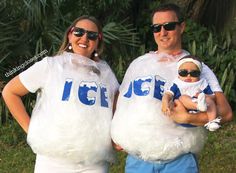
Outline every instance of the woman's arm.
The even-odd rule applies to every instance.
[[[26,133],[28,132],[29,122],[30,122],[30,118],[27,112],[26,111],[25,107],[23,104],[21,97],[30,92],[24,87],[19,78],[19,76],[16,76],[16,77],[9,81],[6,85],[3,90],[2,95],[8,108],[13,116]]]

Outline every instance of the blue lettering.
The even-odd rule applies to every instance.
[[[78,97],[81,102],[86,105],[94,105],[96,101],[96,98],[98,94],[97,91],[98,91],[98,87],[96,83],[94,82],[81,82],[78,89]],[[70,98],[73,81],[72,79],[66,79],[62,96],[62,101],[69,101]],[[108,102],[108,94],[107,89],[106,87],[101,85],[100,88],[100,92],[101,106],[104,107],[109,107]]]
[[[66,79],[64,86],[63,94],[62,97],[62,101],[68,101],[70,96],[71,88],[73,81],[72,79]]]
[[[152,78],[150,77],[146,77],[146,78],[147,79],[141,78],[134,80],[134,93],[139,96],[144,96],[148,95],[150,91],[150,87],[148,85],[152,80]]]
[[[95,104],[96,98],[97,97],[91,96],[89,98],[88,94],[90,90],[91,91],[97,92],[97,84],[94,82],[81,82],[81,84],[80,84],[78,92],[79,100],[83,103],[87,105],[91,105]]]
[[[130,98],[132,94],[132,83],[131,81],[128,89],[128,90],[124,95],[124,97]]]
[[[107,97],[108,99],[107,95],[107,91],[106,87],[101,86],[100,89],[101,87],[101,106],[104,107],[108,107],[108,104]]]
[[[155,81],[154,96],[154,98],[156,98],[160,100],[162,100],[162,98],[164,90],[165,81],[160,79],[156,79],[158,78],[156,76]]]

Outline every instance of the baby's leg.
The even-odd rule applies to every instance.
[[[199,93],[197,100],[197,105],[198,103],[197,108],[198,110],[202,112],[208,111],[207,110],[206,97],[204,93]]]
[[[215,102],[210,97],[206,97],[207,109],[207,113],[209,121],[211,121],[215,119],[217,115],[217,111]]]
[[[191,97],[187,95],[183,95],[179,97],[179,100],[182,102],[186,109],[190,109],[195,110],[197,109],[197,103],[195,102],[193,102],[192,97]]]
[[[215,102],[210,97],[206,97],[207,109],[207,113],[209,121],[208,123],[204,125],[209,131],[216,131],[219,127],[220,129],[220,122],[221,118],[216,118],[217,116],[217,111]]]

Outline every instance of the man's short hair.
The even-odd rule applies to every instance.
[[[151,17],[152,17],[152,20],[154,15],[157,11],[158,12],[173,11],[176,15],[178,19],[179,22],[183,22],[184,20],[184,19],[181,9],[178,5],[171,3],[167,3],[169,4],[162,4],[154,10]]]

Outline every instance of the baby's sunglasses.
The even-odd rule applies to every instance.
[[[73,27],[71,30],[76,37],[82,37],[86,32],[87,34],[87,39],[94,41],[97,40],[98,36],[99,36],[98,32],[90,31],[86,30],[82,28],[77,27]]]
[[[192,77],[199,77],[201,73],[199,70],[193,70],[189,71],[185,69],[180,69],[182,70],[178,70],[178,72],[179,76],[183,77],[187,77],[188,75],[188,74]]]
[[[178,25],[179,25],[183,22],[167,22],[169,23],[159,24],[155,24],[151,25],[152,32],[156,33],[161,31],[162,25],[163,27],[166,31],[171,31],[175,30],[177,24]]]

